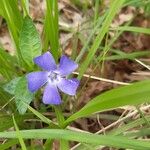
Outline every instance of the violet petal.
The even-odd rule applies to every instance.
[[[48,83],[46,87],[45,88],[43,98],[43,102],[44,104],[48,104],[59,105],[61,103],[61,99],[60,95],[56,86],[49,83]]]
[[[60,60],[60,64],[58,70],[59,73],[63,76],[69,75],[70,74],[75,70],[78,68],[78,64],[73,61],[67,57],[68,56],[63,55]]]
[[[75,95],[76,93],[76,91],[79,85],[79,80],[75,79],[76,78],[68,79],[63,78],[62,80],[61,78],[61,80],[57,85],[60,90],[65,93],[69,95]]]
[[[51,53],[49,52],[48,52],[44,53],[44,54],[39,56],[35,58],[34,59],[35,64],[36,64],[44,70],[49,71],[53,70],[57,68],[55,61]]]
[[[30,92],[35,92],[36,91],[47,82],[48,78],[48,73],[46,72],[40,71],[42,72],[33,72],[26,75],[28,84],[28,88]]]

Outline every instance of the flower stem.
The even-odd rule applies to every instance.
[[[56,117],[59,125],[61,129],[62,127],[63,129],[63,124],[65,120],[63,114],[61,110],[61,107],[59,106],[54,106]]]
[[[65,122],[64,115],[63,114],[60,106],[54,106],[55,112],[57,119],[58,123],[61,129],[62,128],[63,130],[64,126],[64,120]],[[65,140],[61,139],[60,142],[60,146],[61,150],[69,150],[69,142]]]

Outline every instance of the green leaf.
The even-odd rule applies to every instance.
[[[99,145],[103,145],[111,147],[122,148],[132,149],[139,150],[149,150],[150,146],[150,143],[145,141],[130,139],[120,136],[101,135],[97,135],[89,133],[78,132],[66,130],[60,129],[38,129],[34,130],[24,130],[20,131],[20,133],[22,136],[22,138],[29,139],[62,139],[71,141],[75,141],[83,143],[87,143]],[[16,132],[14,131],[10,131],[12,132],[0,132],[0,137],[3,138],[17,138]]]
[[[51,124],[52,122],[52,121],[43,115],[39,112],[35,110],[35,109],[30,106],[26,104],[23,105],[27,105],[28,109],[39,118],[43,121],[41,122],[43,122],[47,124]]]
[[[15,78],[8,83],[3,86],[3,88],[4,90],[12,95],[16,94],[15,93],[16,86],[18,83],[18,82],[21,78],[22,77],[19,77]]]
[[[13,41],[15,44],[17,54],[19,57],[20,52],[19,51],[19,33],[22,25],[23,19],[21,12],[19,9],[18,1],[16,0],[1,0],[0,7],[0,15],[5,18],[6,21],[11,35],[11,37],[13,40]]]
[[[26,111],[28,107],[28,105],[24,105],[24,103],[29,104],[30,104],[34,97],[34,94],[29,91],[27,87],[27,81],[25,77],[21,77],[21,78],[18,82],[16,86],[15,93],[15,100],[17,108],[20,114],[24,114]]]
[[[4,90],[12,95],[15,95],[15,102],[18,110],[20,114],[24,114],[26,111],[28,107],[28,105],[28,103],[29,105],[32,100],[34,96],[28,89],[27,86],[27,81],[25,77],[18,77],[14,79],[10,81],[10,82],[3,86]],[[27,105],[23,104],[26,103]]]
[[[1,106],[0,110],[3,110],[4,107],[9,106],[6,108],[9,108],[9,110],[13,110],[11,111],[15,110],[15,108],[14,103],[9,103],[13,100],[12,96],[5,91],[4,90],[1,86],[0,89],[0,108]]]
[[[150,32],[150,29],[148,28],[139,27],[129,26],[122,26],[115,28],[111,28],[110,30],[124,31],[136,32],[139,33],[148,34],[149,36]]]
[[[8,70],[14,71],[15,69],[14,70],[15,66],[16,62],[15,63],[15,58],[8,53],[7,52],[6,53],[4,49],[0,48],[0,68],[4,68]]]
[[[1,114],[0,115],[1,120],[0,123],[0,131],[3,131],[8,129],[12,127],[13,127],[13,123],[12,116],[11,115]],[[15,115],[15,117],[17,124],[21,124],[25,118],[26,119],[31,118],[31,114],[29,115],[24,115],[20,117],[20,115]]]
[[[11,146],[18,144],[18,140],[16,139],[11,139],[13,140],[9,140],[3,144],[0,145],[0,150],[5,150],[11,148],[13,147]]]
[[[150,102],[150,80],[146,80],[144,81],[135,83],[131,85],[121,87],[111,90],[100,95],[91,100],[88,104],[85,105],[82,109],[71,116],[66,120],[65,124],[67,124],[72,121],[78,118],[79,118],[91,115],[94,113],[100,112],[119,107],[127,105],[135,105],[146,102]]]
[[[36,110],[30,106],[24,103],[24,105],[27,105],[29,110],[43,122],[49,125],[49,128],[58,128],[60,127],[56,124],[58,123],[53,122],[53,121],[46,117],[41,113]]]
[[[115,135],[113,136],[119,135],[123,135],[129,131],[130,131],[129,133],[133,131],[134,132],[136,131],[132,129],[134,128],[135,130],[135,128],[140,126],[141,128],[142,126],[145,127],[144,124],[145,126],[145,120],[142,119],[144,118],[139,118],[139,119],[129,122],[126,121],[129,119],[126,119],[123,121],[127,123],[123,125],[118,128],[114,128],[113,130],[106,132],[106,135]],[[84,145],[86,144],[82,144],[78,145],[75,149],[76,150],[90,150],[89,147],[91,147],[91,143],[90,145],[88,144]],[[145,116],[146,120],[150,122],[150,116]],[[97,149],[96,148],[97,146],[96,145],[92,145],[92,146],[91,150]],[[141,131],[143,130],[139,131],[137,132],[143,132]],[[150,134],[149,132],[146,134]]]
[[[142,0],[126,0],[124,7],[125,6],[129,6],[140,7],[140,8],[145,6],[146,5],[150,6],[149,5],[150,1],[148,0],[144,1]]]
[[[0,48],[0,72],[3,76],[5,78],[9,80],[13,78],[14,76],[15,74],[16,76],[16,71],[15,67],[16,67],[15,65],[17,64],[16,61],[15,57],[12,56],[6,52],[5,51],[4,49]]]
[[[14,117],[15,116],[12,117],[13,119],[14,126],[16,130],[16,134],[18,138],[19,142],[21,146],[22,150],[27,150],[26,146],[23,139],[18,127],[18,126]]]
[[[59,48],[60,48],[59,45],[59,33],[58,16],[58,0],[53,0],[55,1],[50,0],[46,0],[46,6],[47,8],[45,13],[45,17],[43,31],[43,47],[44,51],[48,51],[47,50],[49,47],[49,43],[50,45],[51,52],[57,63],[59,56],[60,53]]]
[[[19,46],[20,47],[20,51],[22,58],[29,68],[32,69],[34,65],[33,60],[35,57],[41,55],[41,51],[42,51],[40,38],[35,26],[34,25],[34,24],[31,18],[27,17],[25,17],[24,20],[22,28],[20,35]]]
[[[119,54],[119,53],[116,55],[109,56],[104,58],[104,60],[114,60],[127,59],[134,59],[138,57],[145,56],[149,56],[150,54],[150,52],[148,51],[141,51],[139,52],[125,53],[124,52]]]

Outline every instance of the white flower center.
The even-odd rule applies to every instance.
[[[59,82],[61,78],[60,75],[52,71],[50,72],[49,73],[48,78],[48,82],[53,83],[54,83],[54,84]]]

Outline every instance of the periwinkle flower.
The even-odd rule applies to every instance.
[[[76,93],[76,91],[79,85],[79,81],[75,78],[67,79],[66,76],[67,76],[73,72],[79,66],[74,61],[70,60],[67,56],[63,55],[60,59],[60,64],[58,65],[57,66],[53,57],[50,52],[47,52],[42,55],[35,58],[34,61],[38,66],[42,68],[43,71],[36,72],[32,72],[28,74],[27,75],[28,87],[29,91],[34,92],[38,90],[41,87],[45,85],[46,85],[43,96],[43,103],[48,104],[59,105],[62,101],[58,90],[60,90],[65,93],[69,95],[75,95]]]

